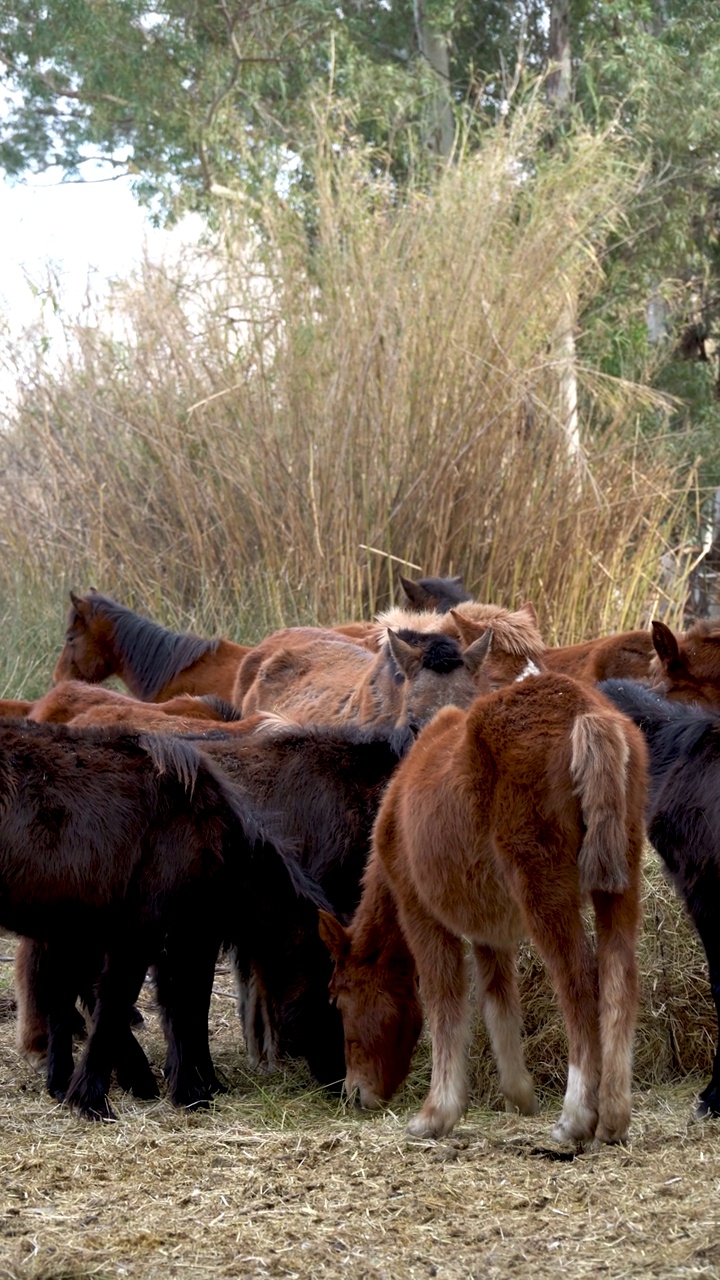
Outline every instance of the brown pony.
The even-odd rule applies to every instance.
[[[511,617],[517,619],[525,615],[526,641],[533,646],[532,657],[538,667],[562,673],[592,683],[612,677],[640,679],[648,677],[650,661],[654,654],[652,633],[648,630],[636,630],[562,647],[546,647],[537,628],[537,617],[532,604],[526,604]],[[466,599],[450,606],[442,615],[428,610],[413,614],[405,610],[391,609],[378,615],[378,626],[413,626],[417,629],[443,630],[467,644],[477,637],[479,629],[492,624],[496,634],[495,645],[499,643],[498,624],[493,614],[497,610],[501,617],[507,612],[497,607]]]
[[[33,705],[31,701],[8,699],[0,699],[0,718],[22,718],[27,716]]]
[[[115,674],[126,684],[132,695],[143,701],[163,702],[181,693],[197,695],[211,694],[230,700],[239,663],[250,648],[224,639],[204,639],[193,634],[172,632],[92,589],[85,598],[70,593],[71,605],[68,616],[65,644],[55,667],[53,682],[75,678],[95,685]]]
[[[438,1137],[449,1131],[467,1108],[465,1049],[469,1023],[464,939],[472,945],[481,1003],[508,1105],[528,1114],[536,1110],[533,1089],[522,1055],[515,955],[521,937],[530,936],[547,965],[564,1015],[569,1045],[568,1081],[562,1113],[552,1135],[562,1141],[620,1141],[626,1138],[630,1115],[631,1051],[637,1004],[636,942],[640,913],[640,870],[648,767],[642,734],[597,692],[565,676],[544,674],[478,698],[468,712],[446,708],[427,726],[394,774],[379,813],[360,906],[347,931],[334,917],[321,914],[321,934],[336,963],[330,989],[344,1017],[348,1090],[359,1092],[361,1104],[373,1107],[388,1099],[406,1076],[421,1023],[416,973],[430,1027],[433,1061],[430,1093],[408,1128],[415,1136]],[[589,896],[595,912],[597,946],[592,946],[583,923],[582,902]]]
[[[438,632],[448,635],[466,645],[481,636],[488,626],[494,630],[493,658],[503,662],[501,679],[507,675],[505,657],[514,657],[522,659],[517,666],[518,675],[529,660],[539,668],[545,646],[537,626],[537,615],[533,606],[529,601],[513,612],[503,607],[474,601],[465,601],[449,606],[444,613],[426,609],[417,611],[394,607],[379,613],[374,624],[368,624],[369,628],[363,644],[376,652],[383,646],[388,628],[395,630],[408,629],[418,632]]]
[[[224,721],[237,718],[237,712],[231,705],[217,698],[205,698],[184,694],[160,703],[148,703],[111,689],[91,685],[79,680],[64,680],[55,684],[48,692],[28,706],[27,718],[36,722],[67,723],[86,713],[102,712],[93,723],[133,723],[145,716],[141,723],[147,724],[147,712],[165,716],[179,716],[187,720]]]
[[[720,703],[720,629],[717,624],[702,621],[695,624],[685,633],[677,636],[662,622],[652,622],[652,637],[654,652],[649,671],[651,685],[671,701],[693,702],[716,709]]]
[[[414,614],[398,610],[392,612],[399,625],[398,629],[379,623],[374,624],[374,640],[364,648],[339,639],[336,632],[314,628],[291,628],[271,634],[252,650],[239,669],[233,700],[246,713],[266,706],[297,717],[300,704],[302,716],[331,723],[354,719],[363,724],[377,718],[381,710],[392,712],[398,701],[393,685],[410,674],[409,670],[396,671],[401,662],[393,634],[419,651],[423,648],[433,659],[458,654],[453,645],[469,650],[492,628],[493,636],[486,671],[493,683],[503,684],[539,669],[540,656],[544,647],[536,627],[532,605],[512,613],[499,607],[474,605],[474,618],[461,633],[466,619],[453,609],[445,618],[435,613]],[[452,700],[457,705],[468,705],[468,701],[445,697],[438,706]],[[478,689],[473,685],[470,700]]]
[[[298,723],[351,724],[386,726],[423,723],[448,702],[465,705],[476,695],[476,679],[486,659],[492,638],[490,630],[462,652],[457,641],[437,633],[387,632],[387,644],[376,654],[320,629],[298,628],[274,635],[256,647],[262,659],[257,667],[255,650],[249,658],[256,672],[242,701],[243,717],[264,709],[287,716]],[[237,683],[244,677],[242,666]]]

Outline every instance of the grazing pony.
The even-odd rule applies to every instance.
[[[115,674],[124,682],[133,696],[143,701],[163,702],[181,693],[197,695],[211,694],[230,700],[239,663],[250,648],[224,639],[205,639],[189,633],[176,633],[138,614],[92,589],[85,598],[70,593],[71,605],[68,616],[65,643],[53,673],[53,682],[71,679],[97,684]]]
[[[703,708],[671,701],[633,681],[608,681],[601,686],[602,692],[640,727],[646,739],[650,764],[650,790],[647,815],[649,838],[663,862],[703,944],[707,958],[711,990],[720,1026],[720,716]],[[720,1116],[720,1036],[715,1053],[711,1080],[700,1095],[698,1115]]]
[[[373,821],[391,775],[414,739],[410,732],[353,726],[336,727],[277,725],[237,738],[215,733],[202,740],[202,749],[246,795],[268,831],[291,849],[303,869],[321,887],[336,916],[348,921],[359,903],[361,879],[368,856]],[[251,1066],[271,1071],[281,1057],[305,1058],[313,1075],[323,1084],[340,1083],[345,1075],[342,1024],[336,1009],[328,1004],[328,986],[333,968],[326,950],[321,964],[309,965],[291,937],[278,938],[269,964],[255,956],[248,965],[240,957],[236,965],[240,992],[240,1010]],[[271,913],[274,905],[260,902],[254,909]]]
[[[89,1118],[113,1118],[107,1095],[113,1067],[121,1084],[142,1097],[158,1096],[156,1080],[128,1024],[128,1016],[149,965],[154,965],[156,988],[167,1044],[166,1072],[170,1097],[177,1106],[205,1105],[218,1086],[208,1047],[208,1011],[216,958],[221,944],[234,945],[245,963],[272,950],[276,934],[298,930],[318,952],[317,909],[328,902],[281,846],[265,839],[245,798],[209,759],[180,739],[130,736],[108,731],[82,731],[25,721],[0,726],[0,925],[36,941],[30,975],[48,1033],[48,1090]],[[93,1025],[80,1061],[73,1070],[71,1035],[75,997],[95,986]],[[257,926],[256,900],[272,900],[273,916]]]
[[[378,815],[360,906],[349,928],[321,912],[321,933],[336,963],[330,989],[344,1018],[348,1090],[358,1090],[362,1105],[372,1107],[389,1098],[407,1074],[422,1021],[415,979],[418,975],[432,1042],[432,1076],[429,1096],[408,1127],[415,1136],[438,1137],[450,1131],[467,1106],[465,1052],[469,1023],[465,939],[471,942],[481,1003],[508,1105],[528,1114],[535,1110],[533,1088],[523,1060],[515,958],[518,941],[528,934],[548,966],[564,1017],[569,1043],[568,1081],[562,1113],[552,1136],[566,1141],[620,1141],[626,1138],[630,1115],[631,1052],[637,1005],[636,943],[640,912],[640,869],[646,789],[646,755],[642,734],[598,693],[567,677],[544,674],[478,698],[468,712],[446,708],[425,728],[394,775]],[[595,912],[597,944],[592,946],[583,923],[582,904],[589,897]]]

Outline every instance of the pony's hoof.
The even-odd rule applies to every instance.
[[[432,1119],[421,1112],[409,1121],[407,1127],[408,1135],[416,1138],[433,1139],[442,1137],[450,1132],[459,1117],[452,1118],[448,1117],[444,1118],[436,1114]]]
[[[590,1142],[594,1138],[596,1125],[588,1122],[584,1123],[576,1118],[566,1119],[561,1118],[550,1133],[551,1140],[559,1144],[573,1143],[581,1145]]]
[[[506,1097],[505,1102],[505,1109],[507,1113],[528,1116],[538,1114],[539,1106],[533,1089],[531,1085],[529,1089],[517,1093],[515,1097]]]

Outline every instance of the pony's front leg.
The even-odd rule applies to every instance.
[[[463,941],[447,930],[415,903],[409,911],[405,905],[400,913],[403,930],[417,966],[421,993],[429,1026],[432,1051],[432,1069],[430,1090],[421,1111],[408,1122],[408,1132],[415,1137],[436,1138],[448,1133],[463,1115],[467,1106],[466,1056],[469,1018],[468,1001],[468,977]]]
[[[699,1095],[699,1101],[696,1113],[699,1119],[707,1116],[720,1117],[720,941],[717,937],[717,926],[714,920],[710,922],[703,919],[693,919],[704,947],[708,963],[710,984],[717,1015],[719,1036],[713,1063],[712,1076],[709,1082]]]
[[[498,1069],[501,1090],[506,1100],[506,1109],[530,1116],[538,1111],[532,1080],[526,1068],[521,1039],[522,1019],[516,974],[515,951],[491,948],[475,942],[473,948],[475,961],[479,1002],[487,1028]]]

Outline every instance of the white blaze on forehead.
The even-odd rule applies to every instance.
[[[528,659],[524,668],[516,678],[514,682],[518,683],[531,676],[541,674],[540,670],[532,660]]]

